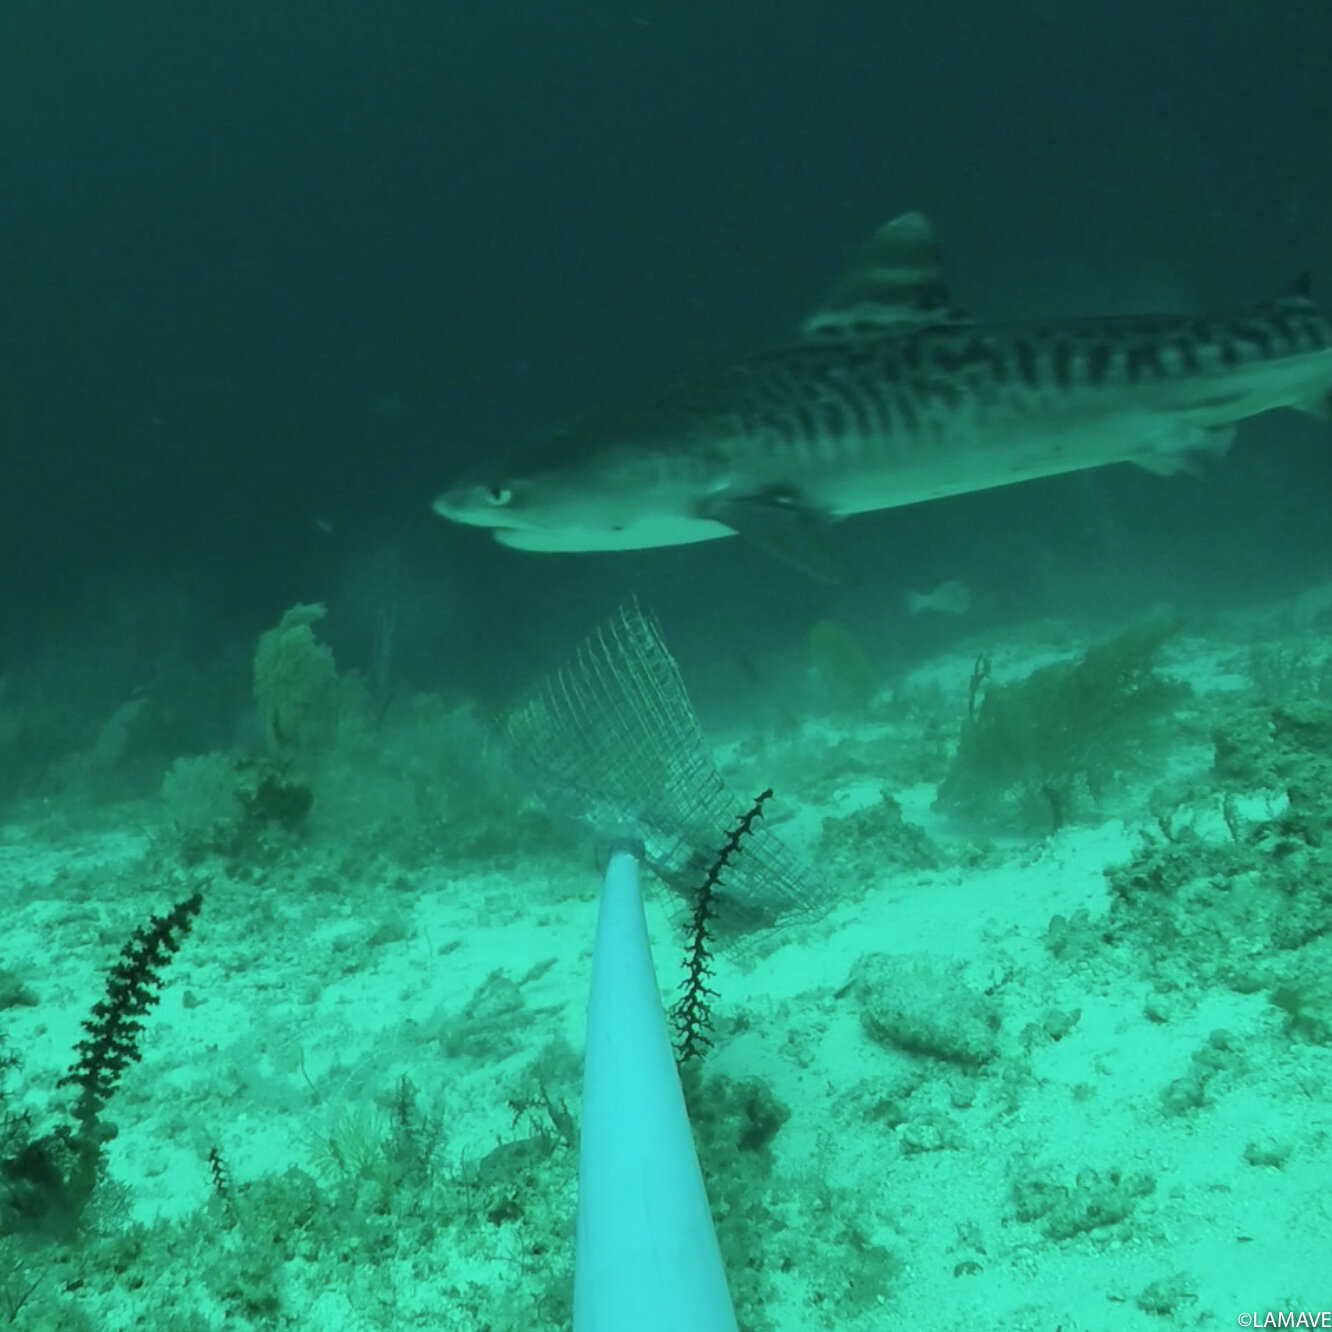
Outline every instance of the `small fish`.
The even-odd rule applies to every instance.
[[[452,521],[487,528],[506,546],[533,551],[607,551],[698,542],[737,533],[776,556],[831,582],[839,576],[825,539],[828,525],[845,517],[1125,461],[1163,475],[1194,469],[1199,458],[1225,453],[1240,421],[1278,407],[1332,416],[1332,329],[1300,280],[1270,303],[1226,314],[1123,316],[980,325],[963,316],[947,296],[931,225],[913,212],[881,227],[825,303],[790,344],[684,381],[641,404],[584,418],[482,477],[447,490],[434,501],[435,512]]]
[[[907,592],[908,613],[914,616],[926,612],[950,616],[963,616],[970,609],[971,597],[969,588],[958,580],[949,580],[942,583],[931,592],[923,594],[914,592]]]

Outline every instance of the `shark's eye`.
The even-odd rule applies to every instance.
[[[513,496],[512,490],[502,486],[490,486],[485,488],[483,493],[487,502],[496,507],[503,507],[509,504]]]

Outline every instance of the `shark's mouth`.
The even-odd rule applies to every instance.
[[[546,552],[587,552],[643,549],[699,542],[733,534],[732,528],[711,520],[662,515],[657,517],[644,517],[622,527],[498,527],[491,530],[497,542],[513,549]]]

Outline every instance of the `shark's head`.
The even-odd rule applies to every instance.
[[[690,424],[681,412],[668,408],[645,412],[589,417],[498,464],[491,472],[463,481],[439,495],[433,503],[434,512],[451,521],[490,529],[496,541],[513,548],[536,551],[607,551],[679,544],[728,535],[732,529],[699,513],[697,484],[680,446]]]

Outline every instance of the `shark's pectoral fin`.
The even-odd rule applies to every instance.
[[[1150,449],[1129,459],[1136,465],[1156,475],[1173,476],[1183,473],[1196,477],[1205,477],[1208,473],[1208,465],[1229,449],[1238,430],[1235,425],[1225,425],[1211,428],[1189,427],[1177,428],[1154,443]]]
[[[826,583],[844,582],[844,575],[827,543],[826,532],[830,524],[826,515],[802,502],[798,495],[784,489],[773,489],[753,494],[735,495],[727,494],[710,497],[699,506],[698,516],[723,524],[768,554]]]

